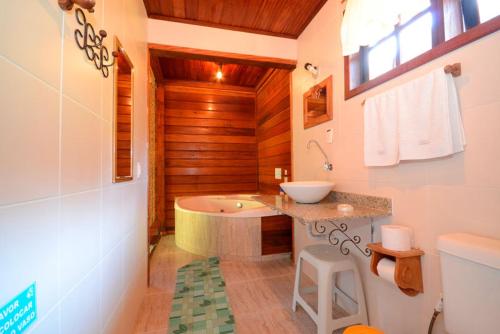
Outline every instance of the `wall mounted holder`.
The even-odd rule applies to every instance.
[[[72,9],[74,4],[76,4],[83,8],[88,10],[90,13],[94,12],[95,0],[58,0],[58,3],[62,10],[70,10]]]
[[[420,293],[423,293],[423,285],[421,263],[421,256],[425,254],[421,249],[412,249],[408,251],[393,251],[382,247],[381,243],[371,243],[366,246],[372,251],[371,266],[371,271],[378,276],[377,266],[380,260],[386,258],[395,261],[395,266],[394,279],[397,285],[402,292],[409,296],[415,296]]]

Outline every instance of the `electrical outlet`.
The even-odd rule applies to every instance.
[[[280,168],[275,168],[275,179],[280,180],[281,180],[282,176],[282,169]]]
[[[332,144],[333,142],[333,129],[330,129],[326,130],[326,143]]]

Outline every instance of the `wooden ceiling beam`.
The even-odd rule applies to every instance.
[[[176,17],[169,16],[157,14],[152,14],[147,17],[153,19],[162,20],[180,23],[189,24],[208,27],[236,31],[258,34],[291,39],[297,39],[299,35],[282,33],[274,32],[265,30],[235,26],[231,26],[214,22],[201,21]]]
[[[148,46],[150,54],[154,57],[179,58],[186,59],[197,59],[222,63],[239,64],[266,67],[271,67],[292,70],[296,68],[297,60],[279,58],[258,56],[224,52],[181,47],[149,43]]]

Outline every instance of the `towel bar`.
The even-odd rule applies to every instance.
[[[461,63],[453,63],[455,64],[447,65],[444,68],[444,72],[452,74],[453,77],[457,77],[461,75]],[[364,99],[361,104],[363,106],[365,105],[366,99]]]

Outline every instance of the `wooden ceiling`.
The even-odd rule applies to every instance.
[[[216,73],[220,65],[214,62],[194,59],[159,58],[159,63],[163,78],[167,80],[200,81],[198,82],[219,82],[216,78]],[[249,87],[254,87],[259,83],[266,73],[269,68],[256,66],[239,64],[222,64],[223,77],[220,81],[220,84]]]
[[[151,18],[220,28],[296,39],[326,2],[328,0],[143,0],[149,17]]]

